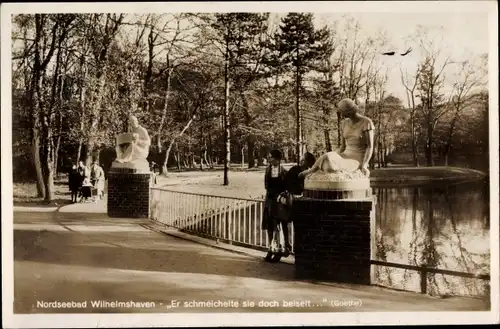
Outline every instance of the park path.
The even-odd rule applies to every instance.
[[[340,312],[378,311],[458,311],[487,310],[489,302],[478,299],[457,297],[442,299],[414,293],[395,291],[378,287],[303,282],[294,280],[293,266],[284,263],[268,264],[257,258],[222,250],[152,231],[146,228],[147,220],[107,218],[105,202],[94,204],[81,204],[69,205],[58,208],[33,208],[17,207],[14,211],[14,313],[89,313],[136,312],[248,312],[317,311]],[[92,308],[89,303],[100,300],[124,302],[155,302],[153,307],[124,308],[120,307]],[[38,307],[37,302],[87,302],[87,307],[82,309],[59,309]],[[228,303],[227,308],[203,307],[183,307],[183,302],[219,300]],[[301,308],[284,307],[284,301],[303,303]],[[358,306],[332,306],[333,301],[345,301]],[[257,307],[261,300],[270,306],[274,300],[276,307]],[[245,300],[254,302],[256,307],[242,307]],[[179,307],[171,307],[173,300],[180,301]]]

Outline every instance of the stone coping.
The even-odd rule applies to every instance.
[[[374,197],[372,196],[363,198],[359,198],[339,199],[323,199],[301,196],[301,197],[296,199],[296,200],[307,201],[326,202],[336,202],[340,203],[345,202],[353,202],[351,203],[358,202],[375,202]]]
[[[152,174],[152,172],[150,171],[145,171],[140,169],[130,168],[120,168],[114,167],[116,168],[111,167],[109,171],[110,174],[115,173],[119,173],[138,174]]]

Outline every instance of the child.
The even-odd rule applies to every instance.
[[[88,202],[88,198],[91,198],[92,196],[92,189],[93,185],[91,183],[89,178],[85,178],[83,181],[81,189],[81,194],[82,198],[81,198],[80,202]]]

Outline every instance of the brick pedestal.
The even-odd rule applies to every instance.
[[[359,199],[334,199],[340,197],[346,197],[346,193],[304,193],[305,197],[294,200],[293,208],[295,265],[296,277],[302,279],[309,279],[336,282],[363,284],[370,284],[371,233],[370,229],[373,201],[370,190],[365,192],[364,197]],[[317,196],[328,197],[332,199],[321,199]]]
[[[149,218],[149,209],[150,185],[151,173],[138,173],[131,169],[112,168],[108,175],[108,195],[107,212],[109,217]]]

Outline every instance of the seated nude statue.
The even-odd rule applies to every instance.
[[[319,170],[329,173],[338,172],[354,173],[359,170],[364,176],[369,177],[368,165],[373,153],[374,125],[371,119],[360,114],[357,106],[351,99],[344,99],[338,103],[338,110],[345,119],[341,122],[342,143],[339,152],[331,151],[319,157],[313,167],[300,173],[300,177],[305,177]]]
[[[142,162],[146,161],[147,157],[149,153],[149,149],[151,142],[149,135],[146,129],[139,124],[138,120],[135,116],[131,115],[129,118],[129,134],[132,134],[132,139],[130,144],[118,145],[116,146],[117,157],[116,161],[123,163],[129,163]]]

